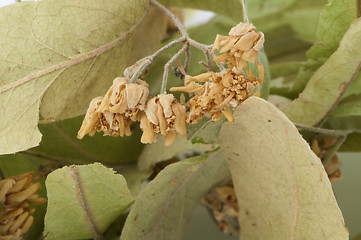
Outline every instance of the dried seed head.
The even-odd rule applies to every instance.
[[[35,209],[28,207],[32,204],[41,204],[46,202],[46,198],[39,198],[38,193],[41,187],[39,182],[35,183],[33,182],[38,178],[33,176],[33,172],[30,172],[15,176],[0,181],[0,202],[4,203],[0,215],[0,239],[9,239],[13,240],[22,239],[23,235],[29,230],[34,220],[32,214],[34,213]]]
[[[188,103],[190,109],[187,122],[194,123],[203,117],[212,117],[213,121],[221,120],[222,114],[230,121],[233,122],[233,115],[229,105],[234,107],[247,99],[254,89],[257,86],[263,81],[263,68],[261,64],[258,64],[260,77],[256,78],[249,70],[247,79],[243,74],[237,74],[229,69],[226,69],[219,73],[210,72],[206,74],[202,74],[194,77],[187,76],[185,83],[186,85],[182,87],[174,87],[169,90],[174,91],[181,91],[193,93],[196,95],[190,99]],[[201,82],[205,82],[205,76],[208,76],[208,81],[202,85],[203,84],[195,83],[199,80]]]
[[[104,97],[98,97],[93,99],[90,104],[77,137],[81,139],[88,133],[91,137],[96,132],[104,131],[104,135],[115,136],[127,136],[131,135],[130,123],[140,120],[141,112],[144,110],[146,101],[148,97],[149,91],[147,83],[138,79],[136,83],[129,83],[128,79],[121,77],[114,78],[113,85],[112,85]]]
[[[331,153],[333,148],[337,141],[337,137],[327,137],[323,138],[314,138],[311,143],[311,148],[313,151],[320,159],[323,162],[328,158]],[[340,169],[342,165],[342,164],[339,160],[337,155],[333,155],[331,160],[325,167],[326,172],[331,183],[339,182],[342,178],[342,174]]]
[[[262,32],[256,32],[256,28],[251,24],[245,23],[241,23],[231,29],[228,36],[217,35],[216,39],[213,46],[213,50],[219,50],[222,55],[217,56],[213,61],[227,63],[230,69],[231,69],[237,73],[241,73],[243,68],[246,66],[246,62],[255,62],[258,56],[258,52],[263,48],[264,36]]]
[[[141,119],[140,126],[143,131],[143,134],[141,140],[142,143],[151,143],[156,141],[156,136],[159,134],[166,136],[165,146],[171,145],[174,141],[178,134],[185,136],[186,134],[186,127],[185,123],[186,115],[186,111],[185,106],[181,105],[175,97],[171,94],[160,94],[156,97],[154,97],[147,102],[145,110],[142,114]]]
[[[239,234],[240,227],[238,221],[238,215],[239,209],[237,199],[233,187],[233,183],[230,179],[225,185],[221,186],[213,187],[205,196],[200,203],[205,206],[212,211],[214,218],[218,224],[220,231],[230,235]]]

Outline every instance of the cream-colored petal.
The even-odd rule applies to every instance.
[[[170,118],[173,115],[172,108],[171,109],[172,104],[175,99],[173,95],[174,94],[160,94],[158,95],[159,101],[160,103],[163,108],[164,114],[164,115],[166,118]]]
[[[157,113],[157,117],[159,121],[159,124],[160,132],[162,135],[166,135],[166,129],[167,131],[168,125],[166,119],[164,115],[164,111],[163,108],[159,102],[158,101]]]
[[[229,37],[227,36],[225,36],[217,34],[217,35],[212,48],[212,51],[215,51],[216,49],[218,50],[220,46],[220,42],[223,41]]]
[[[264,40],[265,42],[264,36],[265,35],[261,32],[259,32],[259,38],[257,42],[254,46],[253,48],[257,51],[259,51],[263,48]]]
[[[122,114],[117,113],[116,115],[115,113],[115,117],[118,123],[119,129],[119,134],[120,136],[124,136],[125,131],[125,127],[124,118]]]
[[[194,76],[189,78],[189,81],[203,82],[207,82],[211,76],[215,74],[214,72],[207,72],[205,73],[200,74],[196,76]]]
[[[140,126],[143,131],[142,137],[141,138],[141,142],[144,143],[151,143],[156,141],[156,135],[154,132],[153,126],[151,122],[147,119],[147,116],[144,112],[141,117]]]
[[[176,118],[175,119],[174,127],[177,133],[178,133],[183,136],[186,136],[187,132],[186,127],[186,122],[185,124],[186,118],[186,110],[185,106],[182,105],[178,103],[179,104],[173,104],[172,107],[174,113]]]
[[[249,51],[253,46],[255,42],[259,37],[259,33],[255,32],[251,32],[247,33],[241,37],[240,38],[239,40],[235,45],[236,48],[241,51]]]
[[[226,45],[225,45],[220,49],[220,53],[224,53],[228,51],[233,47],[234,47],[234,45],[238,39],[237,37],[231,37]]]
[[[240,36],[246,34],[247,32],[254,31],[256,30],[256,26],[255,28],[252,24],[246,23],[241,22],[230,30],[229,33],[230,36]]]
[[[174,131],[172,131],[168,133],[165,138],[165,146],[171,146],[173,144],[177,137],[177,133]]]
[[[126,89],[127,103],[129,109],[134,109],[135,107],[139,102],[143,94],[142,87],[134,83],[131,83],[126,85]]]
[[[170,88],[170,91],[175,92],[175,91],[179,91],[191,93],[195,93],[201,91],[202,87],[203,86],[199,84],[194,82],[190,82],[188,85],[179,87],[174,87]]]
[[[257,59],[258,55],[258,51],[257,51],[253,49],[249,50],[251,51],[245,52],[244,53],[242,56],[242,59],[248,62],[254,63]]]
[[[145,110],[144,110],[146,114],[148,120],[155,125],[158,125],[159,123],[159,121],[156,115],[157,113],[157,105],[156,100],[158,99],[157,97],[153,97],[153,98],[149,100],[146,104]]]
[[[234,122],[234,119],[233,114],[229,106],[226,106],[222,111],[222,112],[227,119],[228,121],[233,122]]]
[[[88,109],[81,126],[77,136],[78,139],[82,139],[86,134],[92,131],[96,124],[99,120],[99,114],[97,111],[98,106],[100,105],[103,98],[104,97],[96,97],[91,101]]]

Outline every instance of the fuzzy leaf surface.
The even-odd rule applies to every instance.
[[[185,137],[181,136],[178,136],[174,143],[170,146],[165,146],[165,139],[163,136],[159,136],[157,142],[145,146],[138,160],[138,169],[141,171],[148,171],[152,169],[156,163],[170,159],[182,153],[200,153],[213,150],[218,146],[216,145],[192,144],[192,142]]]
[[[73,164],[86,164],[94,162],[100,162],[108,164],[130,163],[136,161],[143,146],[140,141],[141,132],[139,128],[133,128],[131,136],[121,137],[102,136],[102,133],[97,133],[93,136],[86,136],[80,140],[76,137],[84,116],[82,116],[52,123],[38,125],[43,136],[42,141],[38,147],[29,150],[27,151],[36,154],[40,154],[44,157],[52,158],[62,162]]]
[[[329,59],[315,72],[309,81],[301,95],[290,104],[284,111],[291,121],[301,124],[310,125],[318,125],[322,124],[341,99],[342,96],[351,82],[356,76],[360,68],[361,50],[359,47],[361,43],[361,19],[357,19],[352,24],[344,36],[337,51],[333,53]]]
[[[348,239],[348,232],[344,225],[344,220],[333,193],[330,182],[321,162],[313,152],[290,120],[279,110],[271,104],[260,98],[251,97],[238,107],[234,113],[235,120],[234,124],[226,123],[222,126],[220,137],[220,145],[229,165],[239,206],[240,239],[262,239],[287,240],[291,239],[298,240],[307,239],[311,240],[332,239],[344,240]]]
[[[41,139],[41,135],[38,129],[39,107],[43,119],[63,119],[84,113],[90,100],[94,97],[105,93],[114,78],[119,74],[126,65],[127,57],[132,46],[131,37],[136,27],[141,21],[147,9],[147,0],[123,0],[119,1],[101,0],[77,1],[63,0],[45,0],[34,2],[26,2],[15,4],[0,8],[0,62],[0,110],[2,118],[0,125],[0,154],[12,153],[37,146]]]
[[[164,169],[139,193],[127,219],[120,240],[137,240],[141,239],[154,240],[181,240],[186,227],[196,206],[205,193],[215,184],[229,176],[229,172],[225,160],[219,151],[214,153],[191,158],[169,165]]]
[[[45,235],[47,240],[66,239],[98,239],[106,229],[120,214],[126,210],[133,201],[133,198],[128,188],[125,180],[123,176],[119,174],[115,174],[113,170],[105,167],[98,163],[88,165],[64,167],[49,174],[46,180],[46,185],[48,193],[48,207],[45,219]]]

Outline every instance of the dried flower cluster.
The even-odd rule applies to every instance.
[[[258,52],[263,48],[264,36],[262,32],[256,32],[256,28],[251,24],[245,23],[241,23],[231,29],[228,36],[217,35],[216,39],[213,46],[213,50],[218,50],[223,54],[214,59],[214,61],[219,62],[227,63],[229,68],[233,71],[237,73],[242,73],[242,69],[246,66],[246,62],[250,62],[252,63],[256,61],[258,56]]]
[[[218,224],[220,231],[221,231],[230,235],[234,235],[239,234],[240,227],[238,221],[238,211],[239,211],[237,199],[234,191],[232,179],[225,184],[225,185],[217,187],[212,188],[203,199],[201,203],[212,211],[214,218]]]
[[[145,110],[142,114],[140,125],[143,131],[141,142],[146,143],[151,143],[156,141],[156,136],[159,134],[166,136],[165,145],[168,146],[172,144],[175,140],[178,134],[186,137],[186,127],[185,123],[186,117],[186,108],[181,104],[178,101],[172,94],[159,94],[158,96],[150,99],[147,103]]]
[[[81,127],[78,133],[78,138],[81,139],[88,133],[91,137],[96,132],[104,131],[104,135],[117,136],[131,135],[130,124],[134,121],[139,121],[140,119],[141,113],[145,108],[147,98],[149,93],[148,84],[140,79],[135,83],[129,83],[129,79],[118,77],[114,79],[113,84],[104,97],[96,97],[91,101]]]
[[[324,162],[331,152],[333,147],[336,143],[337,141],[337,137],[326,137],[328,138],[313,139],[311,146],[311,148],[316,155],[320,158],[322,162]],[[342,179],[342,174],[340,170],[342,164],[338,159],[337,155],[333,155],[331,160],[327,165],[325,168],[326,172],[331,183],[334,183]]]
[[[166,136],[166,145],[172,144],[178,134],[182,135],[186,135],[186,128],[185,124],[186,112],[186,108],[177,101],[172,94],[161,94],[153,98],[148,98],[149,91],[148,86],[144,81],[139,80],[135,83],[130,83],[127,78],[119,77],[113,80],[113,84],[104,97],[96,97],[91,102],[78,134],[79,139],[83,138],[86,134],[92,135],[96,132],[104,132],[104,135],[117,136],[131,135],[130,124],[135,121],[141,121],[140,125],[143,131],[143,135],[141,139],[141,143],[151,143],[156,141],[156,136],[159,134]]]
[[[203,117],[211,117],[215,121],[220,120],[223,114],[229,121],[233,122],[233,116],[231,108],[246,100],[263,80],[263,65],[257,62],[259,76],[255,76],[248,67],[244,74],[243,68],[247,65],[245,61],[255,62],[258,56],[258,52],[263,46],[264,38],[262,33],[258,33],[253,25],[245,23],[241,23],[235,27],[231,29],[228,36],[217,35],[213,49],[219,49],[222,54],[213,60],[226,63],[229,67],[219,72],[209,72],[194,76],[185,75],[184,87],[172,87],[170,91],[181,91],[194,94],[187,103],[190,112],[186,116],[186,108],[171,94],[162,93],[152,98],[148,96],[149,92],[147,84],[141,80],[131,83],[129,79],[139,67],[137,64],[142,64],[143,60],[139,60],[136,64],[126,69],[124,73],[125,77],[119,77],[114,80],[113,84],[104,97],[97,97],[92,100],[78,134],[79,140],[87,134],[92,135],[96,132],[104,132],[104,135],[116,136],[131,135],[130,124],[138,120],[143,133],[141,143],[151,143],[156,141],[156,137],[160,134],[166,136],[166,145],[171,145],[174,141],[178,134],[186,136],[186,122],[193,124]]]
[[[204,116],[209,117],[214,121],[221,119],[223,113],[228,121],[233,122],[233,115],[229,105],[235,107],[241,102],[245,101],[255,88],[257,86],[263,81],[263,68],[261,64],[259,64],[259,69],[260,77],[256,78],[249,70],[247,79],[244,74],[235,74],[231,69],[226,69],[218,73],[212,72],[205,73],[194,77],[186,76],[185,81],[185,86],[181,87],[174,87],[169,90],[174,91],[180,91],[192,93],[195,95],[189,101],[190,111],[187,120],[188,123],[195,123]],[[205,82],[203,85],[195,82]]]
[[[30,208],[30,204],[41,204],[46,202],[46,198],[41,198],[37,195],[41,187],[39,182],[33,183],[37,179],[33,177],[33,172],[29,172],[27,173],[15,176],[0,181],[0,202],[3,204],[3,208],[0,214],[0,240],[15,240],[22,239],[22,237],[30,228],[34,220],[32,215],[36,209]]]

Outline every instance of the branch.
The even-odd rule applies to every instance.
[[[318,133],[326,135],[335,136],[346,136],[351,133],[356,131],[352,130],[337,130],[320,128],[316,127],[308,126],[300,124],[295,124],[295,125],[298,129],[305,130],[311,132]]]
[[[189,48],[189,44],[187,43],[185,43],[181,49],[166,63],[164,67],[163,78],[160,92],[161,94],[166,93],[167,84],[169,72],[169,69],[172,63],[173,64],[176,60],[179,56],[180,56],[185,52],[187,51],[187,48]]]
[[[180,34],[184,37],[188,37],[188,34],[184,26],[178,18],[170,11],[165,7],[154,0],[149,0],[150,4],[151,4],[159,9],[171,19],[171,20],[179,30]]]
[[[158,50],[157,52],[138,61],[133,65],[124,70],[124,75],[125,77],[130,78],[130,82],[135,82],[151,64],[153,64],[156,59],[165,51],[170,48],[182,42],[186,41],[186,37],[181,37],[169,43]],[[136,68],[136,70],[133,74],[133,68]],[[140,65],[140,66],[137,65],[141,64]]]

